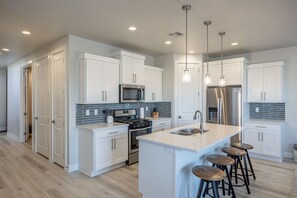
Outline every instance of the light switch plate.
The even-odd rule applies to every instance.
[[[90,110],[86,110],[86,116],[89,116],[90,114]]]
[[[259,107],[256,107],[255,110],[256,113],[260,112],[259,111]]]
[[[98,115],[98,109],[94,109],[94,115]]]

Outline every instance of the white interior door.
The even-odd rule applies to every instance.
[[[29,126],[28,109],[28,80],[29,82],[28,77],[28,72],[27,68],[24,68],[23,71],[23,87],[24,103],[24,128],[25,142],[27,142],[29,138]]]
[[[52,55],[52,65],[53,87],[52,91],[53,99],[52,105],[53,113],[52,127],[53,131],[53,162],[54,162],[64,167],[65,165],[65,139],[66,141],[65,132],[65,55],[64,51],[62,51]]]
[[[48,158],[49,157],[50,133],[50,126],[49,121],[50,115],[49,102],[51,101],[50,94],[50,67],[48,58],[43,58],[45,59],[38,60],[36,63],[36,104],[36,114],[35,120],[36,118],[36,124],[37,148],[37,152]]]
[[[184,72],[185,68],[185,64],[179,64],[178,67],[178,77],[177,81],[178,85],[177,90],[177,99],[178,97],[177,104],[178,115],[177,124],[178,126],[182,126],[192,124],[199,121],[193,119],[194,114],[197,109],[198,109],[203,110],[199,108],[199,78],[198,80],[199,74],[198,76],[199,71],[198,64],[188,64],[188,68],[190,72],[191,76],[191,82],[183,82],[182,79]]]

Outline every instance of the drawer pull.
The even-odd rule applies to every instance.
[[[254,126],[257,128],[266,128],[268,127],[262,126]]]
[[[112,134],[116,134],[120,132],[116,131],[115,132],[111,132],[107,133],[111,135]]]
[[[166,123],[161,123],[158,125],[163,126],[161,125],[166,125]]]

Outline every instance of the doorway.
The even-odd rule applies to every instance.
[[[33,123],[33,104],[33,86],[32,69],[32,65],[27,65],[23,70],[23,92],[24,114],[23,112],[24,118],[24,134],[25,140],[24,142],[31,147],[32,147],[32,135],[33,129],[32,131]]]

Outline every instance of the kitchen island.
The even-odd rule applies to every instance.
[[[199,133],[187,136],[173,134],[170,132],[178,131],[185,128],[199,128],[199,124],[185,126],[138,137],[139,143],[139,192],[141,192],[144,198],[191,198],[196,196],[198,190],[199,180],[192,173],[192,168],[196,165],[208,164],[205,158],[208,154],[215,153],[221,153],[220,148],[229,144],[231,137],[241,132],[242,128],[241,127],[213,124],[206,124],[203,126],[210,131],[201,134]]]

